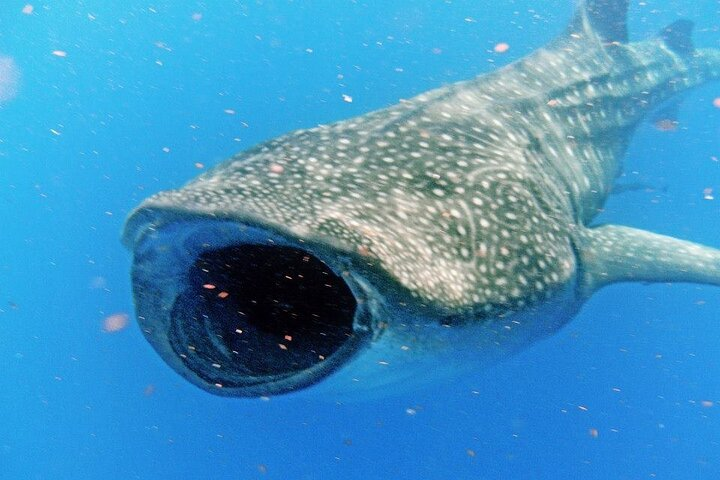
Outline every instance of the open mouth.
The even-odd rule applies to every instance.
[[[286,393],[315,383],[346,363],[362,346],[370,335],[372,318],[363,289],[350,272],[320,259],[301,243],[293,243],[270,231],[224,222],[210,222],[182,223],[157,230],[135,250],[134,279],[138,318],[148,338],[164,359],[184,376],[205,389],[221,395],[252,396]],[[165,298],[162,303],[152,297]]]
[[[178,298],[172,312],[173,319],[172,344],[177,354],[186,354],[189,346],[200,356],[204,352],[212,352],[206,359],[211,368],[196,372],[210,382],[220,381],[228,372],[245,377],[262,377],[285,376],[309,369],[325,361],[353,337],[353,322],[357,304],[347,284],[318,259],[306,252],[292,247],[259,245],[250,244],[223,248],[206,252],[199,256],[188,272],[187,288]],[[219,352],[223,360],[215,358]]]

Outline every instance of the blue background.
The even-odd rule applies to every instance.
[[[200,171],[195,162],[209,166],[242,149],[287,131],[365,113],[437,86],[488,72],[528,53],[564,30],[573,8],[570,0],[281,1],[49,1],[35,4],[32,16],[20,13],[25,2],[5,0],[0,8],[0,55],[12,57],[22,72],[19,95],[0,109],[0,479],[143,478],[299,479],[446,478],[720,478],[720,288],[691,285],[615,285],[596,294],[567,329],[507,362],[454,383],[381,401],[339,405],[311,396],[251,400],[223,399],[204,393],[176,376],[154,353],[135,324],[113,335],[101,331],[105,316],[133,310],[128,276],[130,256],[117,241],[126,214],[148,194],[182,184]],[[689,93],[682,104],[679,131],[663,133],[645,124],[638,130],[625,163],[629,180],[639,179],[667,189],[614,196],[598,221],[622,223],[719,246],[720,166],[720,111],[711,104],[720,93],[717,83]],[[635,38],[643,38],[681,16],[698,22],[697,45],[719,47],[717,0],[632,2],[630,25]],[[491,51],[498,41],[512,46],[503,56]],[[718,200],[703,200],[703,189],[715,188]],[[52,55],[54,49],[68,52],[66,58]]]

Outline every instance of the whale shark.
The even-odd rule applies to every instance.
[[[586,0],[580,2],[564,34],[518,61],[468,81],[448,85],[355,118],[288,133],[233,156],[178,189],[160,192],[143,201],[127,218],[122,240],[133,254],[131,275],[137,320],[148,341],[167,364],[192,383],[215,395],[243,397],[269,396],[309,389],[322,393],[389,392],[471,373],[533,345],[565,326],[594,292],[616,282],[693,282],[720,285],[720,250],[627,226],[593,224],[620,173],[632,134],[643,119],[678,94],[720,77],[720,50],[696,48],[691,38],[693,23],[680,19],[651,38],[630,42],[627,26],[629,0]]]

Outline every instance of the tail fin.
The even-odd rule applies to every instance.
[[[570,25],[570,33],[593,33],[598,36],[603,43],[612,43],[617,42],[624,43],[628,43],[628,36],[627,19],[629,4],[629,0],[582,0]]]

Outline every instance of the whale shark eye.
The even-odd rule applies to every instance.
[[[205,326],[194,330],[201,333],[192,334],[195,345],[204,343],[205,351],[219,350],[232,360],[230,365],[223,361],[222,369],[233,369],[238,374],[254,376],[283,375],[308,369],[330,356],[352,336],[356,301],[347,284],[324,263],[309,253],[296,248],[250,244],[208,251],[199,256],[188,273],[189,285],[183,304],[187,310],[178,314],[189,315]]]

